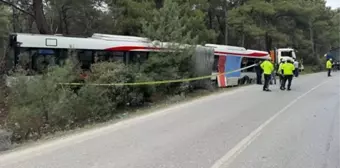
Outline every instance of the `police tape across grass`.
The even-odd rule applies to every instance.
[[[58,83],[58,85],[80,86],[86,85],[95,86],[133,86],[148,85],[152,85],[167,84],[174,83],[187,82],[201,80],[205,79],[209,79],[213,77],[222,76],[236,72],[237,72],[251,68],[257,65],[258,64],[255,64],[242,68],[234,70],[228,72],[215,74],[211,75],[196,77],[192,78],[180,79],[172,80],[154,81],[139,82],[129,83],[107,83],[103,84],[99,83],[91,83],[87,84],[83,83]]]

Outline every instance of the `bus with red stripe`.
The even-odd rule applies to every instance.
[[[131,36],[126,36],[103,34],[96,33],[89,37],[70,37],[59,35],[45,35],[37,34],[15,33],[10,35],[9,43],[11,48],[8,60],[9,60],[9,67],[15,67],[19,65],[23,68],[28,70],[32,70],[36,72],[42,71],[44,67],[51,65],[61,65],[66,59],[69,51],[72,50],[76,55],[83,69],[89,69],[92,63],[103,61],[121,61],[127,64],[139,62],[139,64],[147,60],[150,52],[170,52],[169,47],[166,47],[172,43],[153,41],[147,38]],[[262,51],[248,50],[242,47],[220,45],[210,44],[206,44],[205,47],[214,48],[215,55],[214,60],[212,73],[223,73],[232,70],[242,68],[242,61],[248,60],[248,62],[255,59],[264,59],[268,57],[268,53]],[[248,72],[234,72],[236,73],[226,74],[224,80],[222,77],[218,78],[219,86],[223,87],[237,84],[237,80]],[[217,80],[216,77],[211,80]]]
[[[227,73],[236,69],[239,69],[253,65],[260,60],[268,59],[270,56],[268,52],[255,50],[248,50],[243,47],[229,46],[223,45],[209,44],[204,45],[206,46],[214,48],[214,53],[215,53],[213,66],[213,70],[212,74],[225,74],[212,77],[212,80],[215,80],[218,84],[219,87],[234,86],[239,84],[242,79],[246,82],[251,82],[251,79],[256,79],[255,66],[245,69],[241,71],[229,73]]]

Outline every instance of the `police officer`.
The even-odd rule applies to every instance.
[[[271,77],[272,72],[274,69],[274,67],[270,60],[271,60],[270,56],[268,59],[261,63],[261,65],[260,65],[263,70],[264,76],[264,80],[263,91],[272,91],[270,90],[269,89],[269,84]]]
[[[331,75],[332,65],[332,59],[330,58],[326,63],[326,68],[328,71],[328,77],[332,76]]]
[[[281,90],[285,90],[286,83],[288,80],[288,84],[287,89],[289,92],[291,89],[291,85],[294,74],[295,67],[293,63],[293,61],[289,60],[286,61],[288,62],[282,65],[282,69],[284,77],[284,80],[280,88]]]
[[[280,86],[284,85],[282,84],[284,80],[283,70],[282,69],[282,65],[286,63],[282,58],[281,58],[278,68],[277,72],[279,77],[280,85]]]

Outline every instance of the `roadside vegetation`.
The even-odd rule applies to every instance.
[[[230,1],[226,4],[222,1],[196,0],[192,1],[166,0],[147,0],[143,1],[131,0],[122,1],[88,0],[64,1],[50,0],[45,4],[38,0],[32,0],[36,4],[42,4],[42,9],[27,3],[15,3],[11,1],[0,0],[0,92],[0,129],[5,129],[13,132],[12,140],[19,143],[29,140],[35,140],[44,135],[76,128],[95,123],[99,123],[124,116],[125,112],[155,105],[160,102],[176,102],[181,101],[196,93],[208,94],[213,86],[195,87],[194,82],[188,82],[156,85],[136,86],[92,86],[91,83],[129,83],[145,81],[153,81],[188,78],[194,76],[191,66],[192,49],[180,52],[151,54],[147,62],[128,65],[118,62],[100,62],[92,65],[90,75],[83,82],[83,86],[58,85],[58,83],[78,82],[82,80],[79,75],[81,70],[72,52],[68,53],[69,58],[64,66],[49,67],[43,75],[29,80],[23,77],[28,73],[18,67],[12,75],[18,78],[13,84],[11,88],[6,87],[5,83],[7,39],[9,32],[22,32],[48,34],[58,33],[68,35],[88,35],[95,32],[112,34],[133,35],[148,37],[154,40],[191,44],[213,43],[233,45],[260,50],[265,50],[277,47],[292,47],[298,50],[298,57],[303,58],[306,71],[316,72],[322,70],[324,64],[323,55],[333,46],[339,46],[339,10],[332,10],[326,7],[322,0],[307,2],[303,0],[293,0],[265,2],[260,0]],[[44,15],[43,17],[31,16],[32,15]],[[43,10],[43,12],[31,12],[31,10],[38,11]],[[176,52],[178,46],[173,46]]]

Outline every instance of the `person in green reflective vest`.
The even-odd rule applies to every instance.
[[[287,63],[283,64],[282,67],[284,78],[284,80],[280,88],[281,90],[285,90],[286,83],[288,80],[288,84],[287,89],[289,92],[291,89],[291,85],[294,74],[295,67],[293,63],[293,61],[289,60],[287,60]]]
[[[331,75],[332,65],[332,59],[330,58],[326,63],[326,68],[328,72],[328,77],[332,76]]]
[[[286,61],[281,58],[278,68],[277,72],[279,77],[280,84],[280,88],[281,87],[284,80],[283,70],[282,69],[282,65],[286,63]]]
[[[260,65],[263,70],[264,78],[265,82],[264,80],[263,91],[272,91],[270,90],[269,89],[269,84],[273,70],[274,70],[274,67],[270,60],[271,60],[270,56],[269,58],[261,63],[261,65]]]

